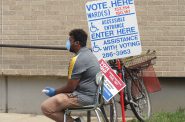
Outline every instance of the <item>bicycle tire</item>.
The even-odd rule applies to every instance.
[[[101,110],[105,118],[106,122],[118,122],[118,120],[117,115],[118,117],[117,112],[116,103],[115,98],[113,98],[108,102],[103,102],[105,103],[101,106]]]
[[[137,118],[138,120],[143,121],[148,120],[151,115],[151,106],[150,97],[144,85],[143,81],[141,77],[137,76],[138,75],[132,72],[131,74],[131,71],[128,78],[127,76],[127,86],[128,98],[130,106],[134,114]]]

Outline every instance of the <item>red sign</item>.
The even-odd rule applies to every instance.
[[[106,60],[105,62],[102,58],[100,61],[99,59],[100,68],[102,72],[109,81],[115,86],[118,91],[122,90],[126,85],[125,84],[122,80],[121,78],[120,80],[120,78],[112,69],[106,62]]]

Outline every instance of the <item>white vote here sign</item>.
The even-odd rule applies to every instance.
[[[87,2],[85,6],[89,29],[90,34],[91,44],[93,52],[97,57],[99,59],[103,58],[106,60],[121,58],[137,55],[141,53],[141,45],[138,27],[135,9],[134,2],[134,0],[98,0],[100,1],[95,1]]]

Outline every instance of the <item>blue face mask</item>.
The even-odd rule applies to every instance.
[[[68,51],[69,50],[70,52],[70,47],[71,45],[69,39],[68,39],[66,43],[66,47]]]

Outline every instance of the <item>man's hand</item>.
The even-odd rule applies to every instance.
[[[51,87],[45,87],[47,88],[43,89],[42,93],[43,91],[47,96],[51,97],[56,95],[56,89]]]

